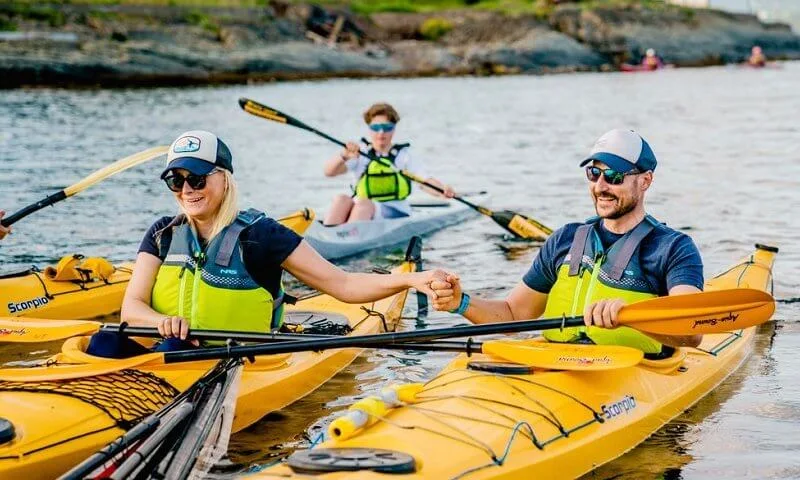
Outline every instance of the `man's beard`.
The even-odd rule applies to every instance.
[[[610,213],[605,215],[601,214],[597,206],[598,198],[596,195],[594,198],[595,202],[595,206],[596,212],[601,218],[614,220],[618,219],[634,210],[637,207],[638,203],[633,197],[629,202],[621,202],[619,197],[613,195],[613,197],[618,203],[618,207]]]

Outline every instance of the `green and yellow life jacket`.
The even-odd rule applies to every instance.
[[[403,149],[409,147],[409,143],[393,145],[386,155],[379,155],[371,145],[364,140],[369,148],[367,154],[371,160],[357,182],[354,191],[354,197],[366,198],[380,202],[403,200],[411,194],[411,182],[398,171],[394,164],[395,160]]]
[[[276,296],[261,286],[250,276],[244,263],[240,237],[243,230],[264,218],[264,213],[251,209],[238,215],[235,221],[212,239],[205,249],[201,248],[195,232],[180,214],[165,228],[160,231],[158,241],[161,256],[164,260],[158,272],[151,296],[151,305],[153,309],[165,315],[184,317],[189,320],[191,329],[226,330],[256,332],[266,332],[279,329],[283,322],[283,312],[284,294],[282,284]]]
[[[586,305],[604,299],[621,298],[628,304],[656,297],[658,292],[643,275],[638,253],[641,242],[659,223],[648,214],[643,221],[605,250],[602,245],[597,230],[600,218],[591,219],[576,230],[569,252],[557,269],[557,279],[549,293],[543,317],[582,316]],[[639,349],[646,353],[659,353],[663,345],[633,328],[621,327],[610,329],[583,326],[543,331],[544,337],[549,341],[563,343],[579,341],[587,337],[597,345],[622,345]]]

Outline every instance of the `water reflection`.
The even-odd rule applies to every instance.
[[[195,127],[214,131],[231,146],[244,206],[255,206],[275,216],[306,206],[321,208],[334,194],[346,190],[348,180],[323,178],[321,165],[337,148],[303,132],[248,116],[240,111],[236,100],[242,95],[267,102],[337,136],[356,139],[364,133],[359,114],[373,100],[389,100],[403,114],[397,140],[410,140],[428,162],[429,173],[464,191],[487,190],[493,195],[489,207],[523,212],[554,228],[593,215],[579,163],[596,137],[612,127],[629,126],[639,129],[659,155],[659,168],[648,201],[652,215],[691,234],[704,255],[707,273],[715,272],[747,252],[756,241],[782,247],[774,268],[781,326],[776,334],[761,332],[754,357],[714,393],[635,450],[592,475],[597,478],[798,478],[798,386],[800,319],[800,222],[796,214],[800,184],[796,92],[800,63],[775,72],[718,68],[670,71],[660,75],[593,74],[525,77],[305,82],[211,88],[83,91],[1,91],[0,142],[4,153],[0,166],[0,207],[12,211],[77,180],[112,161],[151,146],[169,143],[176,134]],[[0,270],[8,271],[51,262],[70,252],[107,256],[116,261],[133,259],[144,231],[156,218],[176,212],[171,195],[157,179],[163,165],[156,160],[120,174],[60,204],[23,220],[0,246]],[[315,393],[233,437],[229,470],[247,467],[309,443],[334,413],[392,382],[430,379],[453,355],[371,351]],[[455,270],[470,293],[499,298],[517,283],[529,266],[539,246],[510,242],[492,221],[481,216],[425,238],[425,266]],[[389,265],[404,254],[401,250],[372,253],[343,263],[351,271]],[[449,326],[463,321],[452,315],[432,311],[424,323],[406,318],[404,329]],[[26,349],[3,349],[1,361],[29,359]],[[57,350],[58,344],[36,347],[42,357]]]

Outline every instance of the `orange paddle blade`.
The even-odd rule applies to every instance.
[[[539,342],[530,342],[501,340],[503,341],[488,341],[483,343],[482,352],[509,361],[538,368],[557,370],[606,370],[624,368],[634,366],[642,360],[643,352],[637,349],[621,346],[566,344]]]
[[[769,294],[760,290],[742,288],[662,297],[626,305],[619,313],[619,322],[645,332],[670,335],[710,334],[728,332],[762,324],[770,319],[775,310],[775,299]]]
[[[112,359],[95,363],[64,365],[53,365],[29,368],[12,368],[0,369],[0,381],[53,381],[88,377],[116,372],[126,369],[163,363],[163,353],[150,353],[120,360]]]
[[[76,320],[55,320],[11,317],[13,318],[0,318],[0,343],[22,343],[45,342],[65,339],[76,336],[92,334],[98,331],[102,323],[94,321]]]

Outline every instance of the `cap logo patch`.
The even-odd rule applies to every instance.
[[[185,136],[178,139],[175,143],[173,149],[173,153],[184,153],[195,152],[200,149],[200,139],[196,137],[192,136]]]

